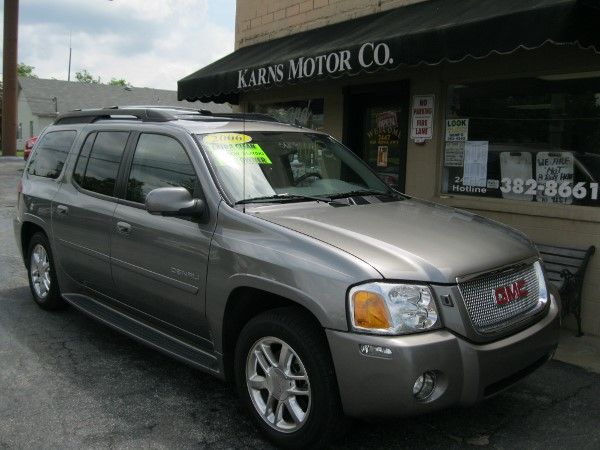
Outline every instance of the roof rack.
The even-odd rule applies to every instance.
[[[110,107],[101,109],[80,109],[61,114],[54,122],[55,125],[65,124],[86,123],[92,123],[96,121],[114,118],[123,118],[123,116],[131,116],[145,122],[164,122],[177,120],[177,116],[157,108],[128,108]]]
[[[79,109],[60,114],[54,122],[55,125],[93,123],[99,120],[122,119],[134,118],[143,122],[166,122],[180,119],[203,120],[208,120],[231,119],[239,121],[246,120],[256,120],[274,122],[279,121],[270,115],[259,113],[228,113],[212,112],[208,110],[200,110],[175,106],[171,107],[164,105],[156,106],[114,106],[97,109]]]
[[[221,112],[214,113],[208,110],[199,110],[200,114],[206,116],[221,117],[241,120],[245,119],[248,120],[256,120],[274,122],[279,122],[276,118],[270,115],[262,113],[219,113]]]

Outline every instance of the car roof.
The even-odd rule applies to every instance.
[[[172,125],[180,126],[184,128],[192,134],[201,134],[227,132],[261,132],[265,131],[272,132],[315,132],[314,130],[282,123],[253,120],[244,121],[240,120],[199,121],[185,120],[174,121]]]
[[[59,115],[55,121],[54,126],[67,125],[71,126],[113,123],[111,124],[146,125],[156,124],[166,125],[182,128],[193,134],[199,134],[223,132],[263,131],[278,132],[316,132],[302,127],[281,123],[274,118],[265,114],[255,113],[215,113],[205,110],[195,110],[188,108],[161,106],[120,106],[116,107],[72,111]]]

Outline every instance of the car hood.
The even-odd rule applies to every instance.
[[[537,255],[537,251],[530,240],[523,234],[511,228],[468,212],[414,199],[337,207],[322,203],[299,203],[256,208],[246,211],[256,216],[320,240],[345,251],[368,263],[381,273],[383,278],[444,283],[456,283],[456,278],[500,267]]]

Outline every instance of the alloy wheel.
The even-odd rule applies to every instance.
[[[45,299],[48,295],[51,286],[50,267],[49,257],[45,249],[41,244],[37,244],[31,253],[30,266],[30,275],[33,287],[36,294],[40,299]]]
[[[262,419],[275,430],[286,433],[291,433],[300,429],[306,422],[309,416],[311,404],[311,391],[309,379],[305,367],[297,353],[284,341],[275,337],[265,337],[258,340],[251,348],[248,354],[246,366],[246,383],[253,404]]]

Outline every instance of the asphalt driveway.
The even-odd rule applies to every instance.
[[[11,220],[19,171],[23,164],[17,160],[0,157],[0,448],[271,448],[255,431],[229,387],[220,381],[155,352],[71,309],[57,313],[44,312],[32,302],[27,284],[26,274],[14,240]],[[454,409],[422,417],[370,423],[356,422],[338,448],[471,448],[475,447],[544,449],[553,448],[600,449],[600,375],[557,361],[552,361],[516,386],[479,406],[466,409]]]

